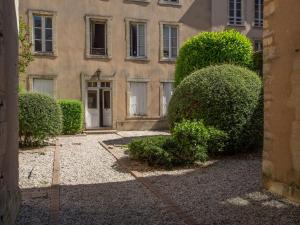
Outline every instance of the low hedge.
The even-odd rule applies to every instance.
[[[36,93],[19,93],[19,128],[20,146],[39,146],[44,145],[48,138],[55,136],[61,133],[62,125],[62,113],[60,108],[55,99],[47,95],[40,94]]]
[[[65,134],[74,134],[79,133],[82,131],[83,119],[83,106],[81,102],[77,100],[69,100],[65,99],[63,100],[59,100],[58,103],[60,106],[62,111],[63,117],[63,124],[62,133]]]
[[[202,121],[192,121],[184,120],[183,122],[177,123],[172,131],[172,136],[158,136],[134,139],[128,146],[128,153],[132,158],[146,162],[150,165],[162,165],[168,167],[191,164],[197,161],[205,162],[211,153],[215,154],[217,152],[221,151],[228,136],[223,132],[211,127],[206,127]]]

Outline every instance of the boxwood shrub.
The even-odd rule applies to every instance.
[[[168,118],[171,128],[174,128],[175,124],[183,119],[198,120],[203,120],[206,125],[214,127],[225,132],[228,136],[227,149],[239,149],[239,143],[242,143],[241,138],[241,133],[250,121],[253,114],[259,102],[261,92],[262,82],[258,75],[248,69],[237,66],[224,64],[225,65],[210,66],[195,72],[184,80],[176,89],[170,101],[168,109]],[[258,134],[254,133],[252,135],[256,136]]]
[[[179,55],[176,62],[175,79],[175,85],[177,86],[186,76],[190,75],[193,71],[198,70],[207,66],[211,65],[228,63],[238,65],[245,67],[252,68],[253,47],[251,41],[244,35],[239,32],[232,30],[225,30],[227,31],[215,32],[202,32],[188,40],[184,43],[179,52]]]
[[[20,146],[37,146],[44,145],[48,138],[60,134],[62,127],[62,115],[61,110],[55,99],[49,96],[36,93],[19,93],[19,126]]]
[[[77,100],[69,100],[65,99],[63,100],[59,100],[58,102],[61,108],[63,117],[63,124],[62,133],[65,134],[74,134],[79,133],[82,131],[83,119],[83,106],[81,102]]]
[[[128,153],[132,158],[146,162],[150,165],[162,165],[168,167],[191,164],[198,160],[203,162],[207,160],[210,153],[215,153],[222,150],[227,137],[225,133],[212,127],[206,127],[202,121],[192,121],[184,120],[181,122],[176,124],[173,130],[171,136],[158,136],[134,139],[128,146]]]

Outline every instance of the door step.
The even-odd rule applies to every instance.
[[[84,133],[88,135],[91,134],[113,134],[117,132],[117,130],[105,129],[88,129],[90,130],[85,130]]]

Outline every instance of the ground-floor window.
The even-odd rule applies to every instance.
[[[129,89],[130,96],[129,97],[129,112],[130,116],[143,116],[147,114],[147,83],[145,82],[130,82]]]
[[[49,95],[52,96],[54,96],[54,83],[53,79],[47,79],[33,78],[33,91],[36,92]]]
[[[163,83],[163,87],[162,104],[162,116],[166,116],[167,114],[168,107],[171,97],[173,93],[173,83],[171,82],[165,82]]]

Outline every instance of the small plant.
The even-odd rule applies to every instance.
[[[228,63],[229,64],[233,64],[245,67],[252,68],[253,47],[251,41],[244,35],[239,32],[232,30],[225,30],[227,31],[215,32],[202,32],[188,40],[184,43],[179,52],[179,55],[176,62],[175,79],[175,86],[179,85],[184,78],[188,76],[195,71],[211,65],[215,65]]]
[[[49,96],[36,93],[20,93],[19,98],[19,128],[20,146],[25,147],[40,146],[44,145],[49,138],[60,134],[62,126],[62,115],[61,110],[55,99]]]
[[[83,119],[83,106],[81,102],[77,100],[59,100],[58,103],[60,105],[63,117],[63,124],[62,133],[65,134],[74,134],[79,133],[82,131]]]

